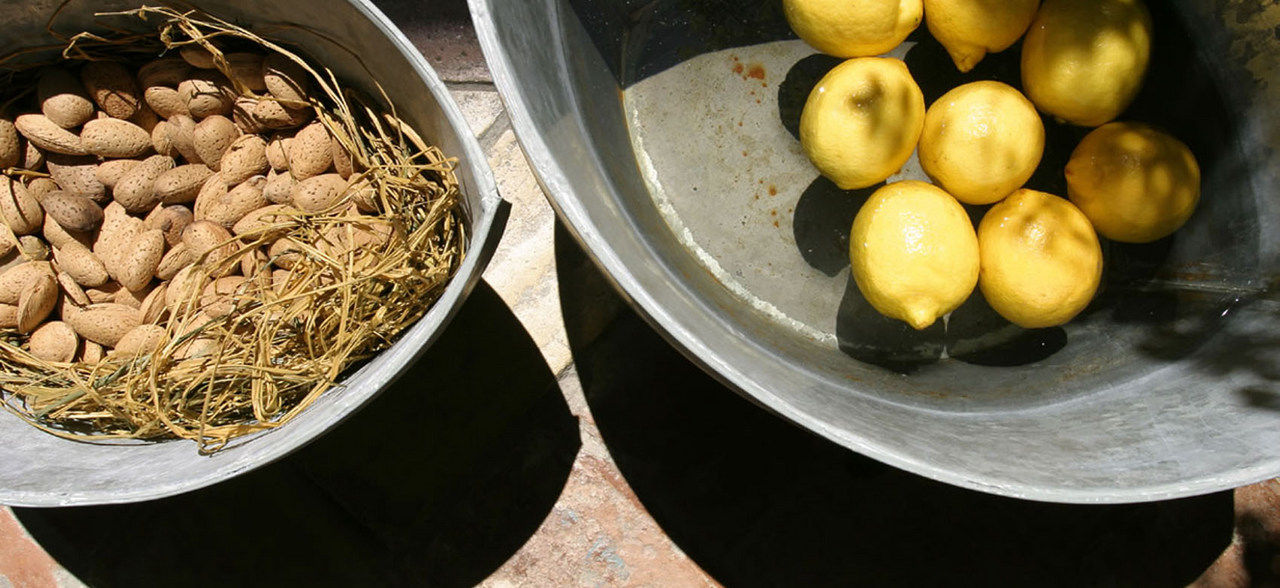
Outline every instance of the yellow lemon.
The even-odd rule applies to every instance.
[[[981,256],[981,272],[979,286],[987,302],[1002,316],[1013,323],[1026,328],[1042,328],[1065,324],[1085,308],[1094,296],[1101,278],[1102,256],[1099,241],[1088,219],[1069,201],[1047,193],[1022,189],[991,208],[980,222],[977,233]]]
[[[811,46],[824,53],[843,58],[883,55],[901,44],[906,37],[919,26],[923,15],[922,0],[783,0],[784,13],[793,31]]]
[[[981,81],[960,86],[945,94],[927,110],[919,146],[919,158],[924,171],[943,188],[965,204],[983,205],[997,202],[1024,185],[1035,171],[1043,155],[1045,136],[1043,124],[1034,106],[1013,87],[994,81]]]
[[[965,72],[972,70],[987,54],[1003,51],[1011,46],[1027,31],[1039,6],[1039,0],[925,0],[926,25],[931,34],[945,47],[959,70]]]
[[[1117,242],[1146,243],[1166,237],[1182,226],[1192,215],[1200,196],[1200,171],[1195,157],[1184,143],[1169,135],[1144,124],[1119,122],[1105,125],[1089,133],[1074,150],[1065,170],[1069,197],[1086,215],[1100,234]]]
[[[1079,126],[1099,126],[1116,118],[1126,109],[1138,93],[1149,62],[1151,47],[1151,22],[1149,12],[1140,0],[1045,0],[1024,41],[1021,66],[1023,83],[1028,96],[1041,110]]]
[[[887,58],[855,58],[838,65],[822,78],[807,99],[800,120],[800,141],[808,157],[819,171],[842,189],[857,189],[871,186],[885,180],[904,165],[914,150],[922,130],[925,110],[923,95],[902,60]]]
[[[904,181],[890,184],[877,190],[863,206],[855,218],[850,237],[851,270],[858,288],[873,307],[884,316],[905,321],[916,329],[924,329],[962,304],[971,294],[978,279],[979,267],[978,241],[971,222],[962,206],[944,191],[928,183],[917,181]]]

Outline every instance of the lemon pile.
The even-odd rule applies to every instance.
[[[851,273],[861,293],[878,312],[922,330],[960,306],[977,287],[991,307],[1012,323],[1031,329],[1065,324],[1087,307],[1099,287],[1104,262],[1099,236],[1118,242],[1145,243],[1168,237],[1190,219],[1200,198],[1200,169],[1188,146],[1165,132],[1138,122],[1114,122],[1138,95],[1151,55],[1152,18],[1139,0],[783,0],[785,13],[794,31],[815,49],[847,60],[829,72],[812,91],[801,114],[800,141],[813,166],[842,189],[868,188],[890,179],[915,154],[932,182],[893,182],[877,190],[857,213],[850,235]],[[1004,51],[1022,39],[1021,74],[1025,93],[999,81],[978,81],[954,88],[926,109],[920,89],[903,61],[877,56],[899,45],[923,21],[963,73],[972,70],[988,53]],[[1041,112],[1069,124],[1096,128],[1077,145],[1064,171],[1069,199],[1023,188],[1040,166],[1046,142]],[[963,205],[989,206],[975,230]]]

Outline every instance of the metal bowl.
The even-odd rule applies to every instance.
[[[1203,201],[1192,221],[1173,237],[1141,247],[1107,242],[1105,283],[1095,303],[1065,328],[1023,330],[1003,320],[976,294],[946,322],[919,333],[873,312],[849,279],[846,251],[850,221],[871,190],[844,192],[817,176],[793,138],[801,104],[818,78],[836,63],[792,37],[777,2],[550,0],[519,2],[470,0],[480,40],[523,146],[562,220],[630,302],[691,359],[757,403],[852,450],[931,478],[991,493],[1055,502],[1128,502],[1173,498],[1225,489],[1280,475],[1280,331],[1270,286],[1278,274],[1277,123],[1277,14],[1238,2],[1150,1],[1155,25],[1153,61],[1143,92],[1125,118],[1164,126],[1190,145],[1204,169]],[[991,56],[970,75],[961,75],[923,27],[893,53],[906,61],[930,102],[960,82],[995,78],[1018,85],[1018,49]],[[1049,139],[1043,168],[1029,185],[1065,196],[1062,166],[1086,130],[1046,121]],[[894,179],[925,178],[914,160]]]
[[[502,233],[510,206],[499,197],[484,155],[442,82],[412,45],[381,12],[366,0],[323,0],[260,2],[245,0],[203,0],[189,3],[216,16],[249,26],[279,23],[302,25],[312,32],[286,27],[272,30],[272,39],[293,44],[335,71],[339,78],[377,96],[371,80],[378,80],[402,117],[459,163],[456,169],[464,197],[462,203],[469,238],[467,256],[443,294],[426,315],[404,333],[399,341],[326,393],[286,426],[240,439],[216,454],[201,457],[191,442],[93,444],[72,442],[44,433],[6,412],[0,412],[0,504],[19,506],[62,506],[129,502],[157,498],[200,488],[259,467],[298,449],[355,412],[388,385],[439,336],[480,277]],[[62,0],[39,0],[12,6],[0,38],[0,46],[7,50],[50,43],[44,26]],[[66,5],[57,20],[59,30],[84,30],[102,26],[92,13],[137,7],[136,1],[91,2],[76,0]]]

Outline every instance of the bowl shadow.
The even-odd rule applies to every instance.
[[[1212,563],[1232,540],[1232,496],[1230,492],[1157,503],[1105,506],[1060,505],[1010,499],[957,488],[901,471],[851,452],[790,424],[727,389],[684,357],[614,295],[610,306],[622,309],[608,325],[585,325],[575,305],[610,292],[606,282],[563,228],[556,233],[557,264],[570,344],[589,406],[608,449],[639,500],[680,548],[717,580],[728,585],[846,585],[852,578],[865,585],[950,585],[958,578],[982,578],[981,582],[1041,585],[1186,585]]]
[[[175,497],[135,504],[54,509],[13,509],[16,516],[45,550],[76,577],[93,586],[160,585],[417,585],[470,586],[484,579],[514,554],[539,527],[561,493],[580,445],[579,428],[538,348],[502,300],[487,284],[479,283],[443,337],[399,379],[360,412],[307,447],[278,462],[217,485]]]

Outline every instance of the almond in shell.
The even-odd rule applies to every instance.
[[[291,199],[294,206],[300,210],[312,213],[328,210],[340,203],[346,191],[348,182],[336,173],[329,173],[309,178],[301,181],[294,187]]]
[[[195,259],[191,251],[186,244],[180,242],[167,251],[157,268],[156,273],[157,277],[162,280],[168,280],[173,279],[176,274],[183,269],[191,265]]]
[[[219,171],[222,157],[241,133],[234,122],[224,116],[214,115],[206,118],[195,126],[193,140],[193,147],[201,161],[208,162],[208,166],[214,171]]]
[[[175,167],[162,173],[155,181],[154,190],[160,201],[166,204],[178,204],[194,202],[203,185],[207,182],[214,172],[203,164],[188,164]]]
[[[264,195],[268,201],[277,204],[286,204],[292,202],[292,191],[297,182],[287,171],[283,172],[279,172],[272,170],[268,173],[267,182],[264,188]]]
[[[85,288],[84,291],[91,304],[114,303],[117,298],[118,293],[125,289],[116,282],[110,282],[100,287],[94,288]]]
[[[165,293],[165,307],[176,312],[182,311],[189,300],[193,297],[197,302],[205,286],[213,281],[202,275],[197,266],[189,265],[176,273],[172,279],[168,281]]]
[[[42,177],[31,180],[27,185],[28,191],[39,200],[47,193],[60,189],[55,181],[50,178]]]
[[[157,350],[167,342],[167,334],[165,328],[157,325],[147,324],[140,324],[123,335],[116,344],[114,349],[108,354],[108,358],[130,359],[149,354]]]
[[[155,190],[156,181],[163,173],[175,167],[173,158],[161,155],[155,155],[148,158],[124,175],[113,190],[113,199],[118,203],[129,213],[138,214],[149,212],[161,201]]]
[[[74,194],[65,191],[57,190],[44,195],[40,203],[46,215],[50,216],[61,226],[68,231],[89,232],[100,226],[103,218],[103,210],[98,204],[85,196]]]
[[[44,213],[37,199],[29,193],[26,187],[18,180],[6,176],[0,178],[0,216],[11,231],[16,235],[24,235],[38,232],[43,225]]]
[[[15,167],[21,162],[22,156],[22,146],[20,136],[12,120],[5,118],[0,118],[0,169]]]
[[[181,98],[185,99],[190,115],[196,119],[202,119],[208,116],[217,115],[230,115],[233,102],[234,91],[230,87],[229,81],[220,73],[215,70],[197,70],[192,77],[180,83],[177,88]]]
[[[219,224],[208,221],[198,220],[187,226],[183,233],[183,243],[187,245],[196,261],[201,261],[205,267],[216,268],[224,268],[214,274],[225,275],[235,270],[236,266],[225,262],[236,253],[236,244],[231,241],[232,236],[226,228]]]
[[[64,303],[68,303],[79,306],[86,306],[92,303],[84,289],[66,271],[58,271],[55,278],[60,288],[66,297]]]
[[[111,302],[141,309],[142,303],[154,288],[149,285],[139,290],[135,291],[122,287],[115,290],[112,295]]]
[[[108,188],[113,188],[126,173],[141,162],[141,160],[133,159],[116,159],[105,161],[98,165],[95,169],[94,175],[98,182]]]
[[[104,264],[93,253],[90,249],[76,241],[71,241],[54,250],[54,260],[60,270],[68,275],[79,285],[83,287],[96,287],[104,285],[110,278]]]
[[[46,156],[45,152],[29,141],[24,141],[22,167],[31,171],[42,171],[46,163]]]
[[[349,179],[355,171],[355,164],[352,155],[343,145],[336,136],[332,137],[331,150],[333,161],[335,171],[345,179]]]
[[[273,240],[281,234],[294,226],[293,221],[298,211],[289,205],[271,204],[259,208],[248,213],[235,223],[231,232],[245,241],[249,242],[259,239]]]
[[[28,342],[28,346],[32,355],[45,361],[63,363],[73,361],[79,348],[79,338],[71,327],[62,321],[49,321],[33,331]]]
[[[42,275],[54,276],[52,265],[46,261],[30,261],[15,266],[0,274],[0,303],[14,305],[18,304],[21,292],[30,284],[34,282]]]
[[[209,208],[216,203],[221,201],[229,191],[226,183],[222,181],[222,176],[220,172],[216,172],[208,178],[200,190],[193,205],[194,218],[198,220],[203,220],[207,217]]]
[[[59,154],[50,154],[46,162],[51,177],[62,190],[87,197],[96,202],[106,202],[108,195],[107,187],[97,177],[98,166],[97,159],[91,156],[78,157]]]
[[[159,230],[152,229],[141,231],[134,239],[117,244],[126,248],[112,256],[114,263],[107,265],[108,273],[125,288],[132,291],[139,291],[148,285],[154,277],[165,250],[165,243],[163,235]]]
[[[169,141],[172,150],[176,150],[189,163],[205,163],[199,157],[194,148],[194,131],[197,124],[192,117],[179,114],[169,119],[167,127]]]
[[[152,129],[151,138],[153,147],[158,154],[176,157],[180,155],[173,145],[172,139],[173,125],[168,121],[161,121]]]
[[[307,105],[310,86],[309,74],[296,62],[281,54],[274,53],[265,57],[263,63],[263,75],[266,88],[275,98],[293,107],[303,107]]]
[[[81,125],[93,118],[95,111],[95,106],[78,78],[65,69],[57,68],[48,68],[42,72],[37,82],[37,100],[40,104],[42,113],[56,124],[65,129],[72,129]]]
[[[263,132],[267,129],[262,123],[254,117],[253,113],[259,101],[255,98],[245,96],[241,96],[236,99],[233,105],[232,114],[232,120],[240,131],[244,133],[258,134]]]
[[[66,317],[66,321],[79,336],[108,347],[114,347],[127,333],[141,324],[141,313],[138,309],[118,304],[107,303],[91,305]]]
[[[197,44],[191,44],[182,47],[179,51],[180,57],[193,68],[202,69],[212,69],[216,66],[213,55],[210,51],[201,45]]]
[[[263,195],[263,190],[266,180],[264,176],[254,176],[238,185],[204,208],[204,219],[217,223],[228,229],[250,212],[266,206],[268,202]]]
[[[142,314],[142,320],[144,324],[156,324],[160,319],[166,310],[165,303],[167,288],[167,284],[161,283],[151,290],[143,300],[139,308]]]
[[[22,333],[29,333],[37,327],[50,315],[59,298],[59,291],[55,278],[50,274],[41,274],[26,285],[20,293],[18,302],[17,321],[17,330]]]
[[[330,136],[327,130],[321,123],[315,122],[300,130],[293,138],[289,146],[289,169],[294,178],[301,181],[320,174],[329,169],[333,164],[332,150]]]
[[[79,361],[90,364],[96,364],[102,361],[105,357],[106,353],[103,346],[95,342],[86,340],[82,342],[82,346]]]
[[[127,120],[143,129],[149,134],[153,131],[155,126],[162,120],[148,105],[144,103],[139,108],[136,114]]]
[[[0,258],[7,257],[18,245],[18,239],[7,226],[0,224]]]
[[[290,129],[298,127],[310,121],[314,116],[314,111],[309,107],[291,107],[277,100],[269,98],[263,98],[255,104],[251,113],[254,120],[264,127],[270,129]]]
[[[242,276],[227,276],[218,279],[207,285],[203,291],[200,300],[201,310],[212,318],[220,318],[231,314],[237,303],[242,297],[246,290],[246,279]]]
[[[152,146],[150,134],[142,128],[126,120],[111,118],[100,118],[85,123],[80,135],[83,148],[90,153],[105,158],[129,158],[141,155],[151,150]]]
[[[102,110],[114,118],[128,119],[134,116],[142,103],[140,91],[131,72],[119,63],[104,61],[90,61],[80,71],[81,80],[89,94]]]
[[[86,155],[87,153],[79,136],[56,124],[43,114],[22,114],[15,119],[14,124],[17,131],[33,145],[45,151],[70,155]]]
[[[43,225],[42,233],[47,241],[55,248],[62,247],[66,242],[75,241],[87,247],[92,247],[96,236],[95,232],[76,232],[68,231],[56,222],[52,216],[46,214]]]
[[[146,88],[144,95],[145,102],[158,116],[167,119],[177,114],[190,115],[190,111],[187,103],[175,88],[165,85],[155,85]]]
[[[222,158],[219,171],[224,182],[229,186],[234,186],[256,175],[265,174],[269,167],[265,154],[266,142],[260,135],[242,135],[233,142]]]
[[[289,166],[288,155],[288,147],[292,140],[292,135],[285,135],[278,133],[271,138],[268,143],[266,151],[268,162],[272,169],[276,171],[287,171]]]

